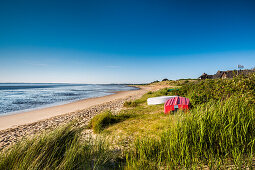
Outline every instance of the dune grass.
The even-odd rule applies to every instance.
[[[132,117],[134,117],[137,115],[134,113],[129,113],[123,112],[119,114],[115,115],[110,111],[106,111],[93,117],[90,121],[88,127],[92,129],[93,129],[94,133],[99,133],[109,126],[123,121]]]
[[[255,137],[254,133],[255,127],[255,73],[247,77],[238,76],[233,79],[219,80],[207,80],[188,82],[182,86],[180,90],[171,91],[169,95],[179,95],[191,98],[193,106],[187,114],[180,111],[175,116],[177,123],[161,135],[160,139],[143,137],[136,140],[134,145],[134,149],[131,153],[127,154],[127,167],[130,169],[168,169],[185,167],[190,168],[207,167],[215,169],[222,168],[242,168],[247,167],[252,168],[252,161],[254,158],[254,147]]]
[[[112,169],[120,167],[120,162],[118,162],[118,154],[109,149],[109,145],[104,141],[100,139],[95,139],[89,138],[85,141],[81,141],[81,129],[73,127],[71,123],[69,125],[59,128],[49,133],[45,133],[41,135],[36,136],[31,139],[25,139],[6,150],[2,151],[0,158],[0,169],[58,169],[64,170],[65,169]]]
[[[124,146],[129,148],[133,146],[133,141],[137,138],[146,137],[159,138],[161,134],[169,128],[171,128],[176,121],[175,120],[175,115],[166,115],[162,112],[163,108],[163,105],[159,105],[149,106],[145,104],[144,105],[140,105],[136,107],[130,108],[125,109],[120,112],[120,114],[130,114],[135,115],[135,116],[118,123],[112,124],[99,133],[104,136],[105,136],[109,139],[116,145],[120,146],[120,147]]]
[[[135,141],[135,149],[132,153],[128,154],[127,161],[127,166],[131,169],[154,169],[184,167],[189,168],[202,166],[206,166],[210,168],[214,168],[225,167],[229,165],[235,165],[235,168],[251,167],[254,150],[255,134],[254,135],[255,125],[255,111],[254,107],[250,107],[248,102],[245,102],[245,99],[241,98],[231,97],[225,101],[209,102],[192,109],[188,114],[179,112],[178,117],[178,121],[176,125],[162,134],[159,140],[154,138],[140,138]]]

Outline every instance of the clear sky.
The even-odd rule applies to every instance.
[[[0,82],[59,82],[82,83],[141,83],[164,79],[196,78],[204,72],[212,74],[220,70],[236,69],[238,64],[242,64],[247,68],[255,67],[255,0],[250,0],[0,0]]]

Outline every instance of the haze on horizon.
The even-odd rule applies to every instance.
[[[64,83],[144,83],[164,79],[197,78],[204,72],[212,75],[219,70],[237,69],[237,64],[242,64],[248,69],[253,68],[255,61],[255,1],[251,0],[193,0],[142,0],[138,1],[132,0],[112,0],[106,1],[100,0],[86,1],[78,0],[74,1],[68,0],[59,1],[55,0],[22,0],[0,1],[0,82],[22,82],[45,83],[59,82]]]

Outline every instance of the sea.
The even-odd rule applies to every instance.
[[[66,84],[48,83],[50,84],[42,83],[0,83],[0,116],[28,111],[36,109],[59,105],[68,103],[73,102],[78,100],[104,96],[114,94],[114,92],[121,91],[135,90],[138,88],[120,84]]]

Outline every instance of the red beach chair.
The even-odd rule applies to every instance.
[[[190,102],[188,98],[182,97],[175,97],[173,98],[172,98],[166,101],[166,103],[164,105],[164,113],[166,114],[170,112],[170,111],[174,111],[176,109],[188,110],[189,108],[189,104]]]

